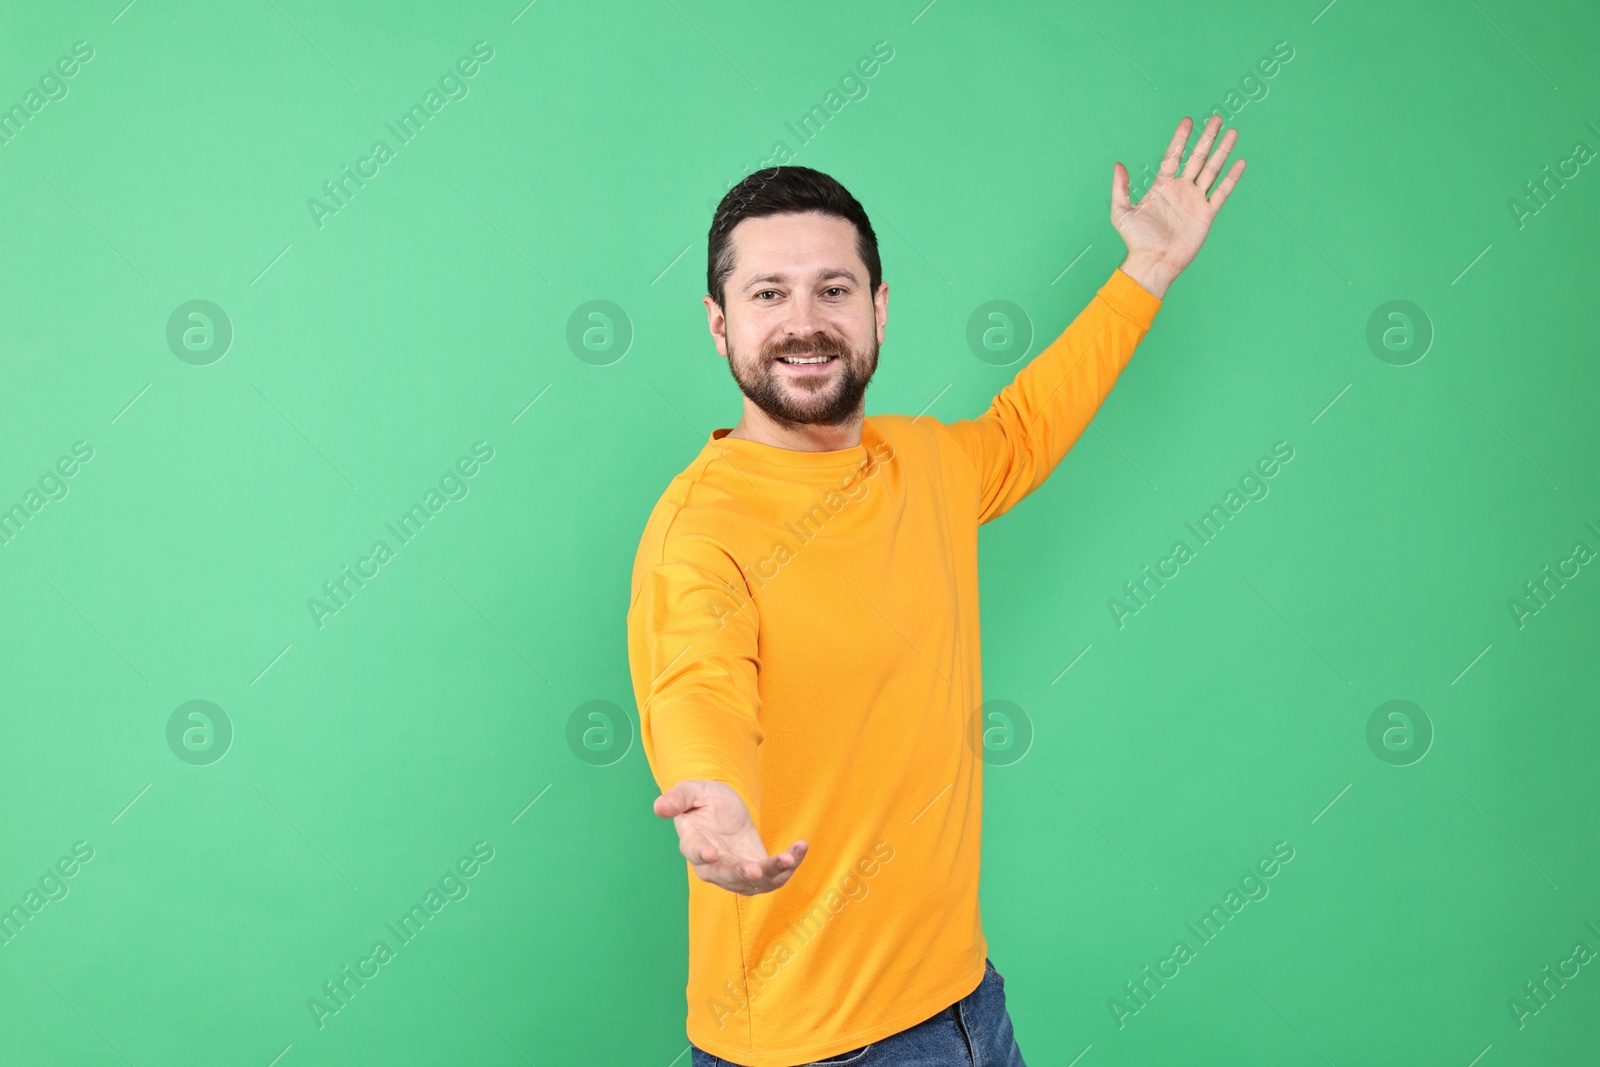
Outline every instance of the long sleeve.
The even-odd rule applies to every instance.
[[[999,517],[1043,483],[1085,429],[1150,326],[1162,302],[1119,268],[1058,338],[1032,359],[998,395],[983,416],[942,424],[958,447],[969,457],[978,472],[980,524]]]
[[[636,597],[628,613],[629,662],[640,720],[641,744],[653,774],[663,792],[684,779],[720,780],[735,789],[759,825],[759,786],[756,754],[763,737],[759,721],[757,612],[738,567],[722,547],[704,537],[682,536],[668,540],[659,559],[642,567]]]

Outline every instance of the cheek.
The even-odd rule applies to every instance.
[[[729,334],[730,353],[732,362],[737,365],[741,374],[748,379],[763,372],[769,362],[764,353],[764,345],[768,339],[765,335],[755,331],[742,331]]]
[[[757,365],[767,362],[766,347],[774,340],[764,331],[747,329],[734,338],[734,342],[741,361],[747,365]]]

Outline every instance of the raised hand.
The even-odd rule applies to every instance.
[[[1209,193],[1236,141],[1237,129],[1229,129],[1215,152],[1210,152],[1223,120],[1213,114],[1179,175],[1177,166],[1194,124],[1187,115],[1179,122],[1153,182],[1136,206],[1129,199],[1129,174],[1121,162],[1114,164],[1110,220],[1129,250],[1124,270],[1157,296],[1163,296],[1166,287],[1197,255],[1215,218],[1246,166],[1245,160],[1238,159],[1215,189]]]
[[[683,780],[654,800],[654,811],[659,816],[673,818],[679,837],[680,850],[700,879],[745,896],[773,891],[786,883],[805,856],[809,845],[803,840],[796,841],[787,851],[769,857],[745,805],[736,791],[724,782],[708,780]]]

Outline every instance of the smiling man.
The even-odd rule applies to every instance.
[[[1149,328],[1172,280],[1193,260],[1245,163],[1221,173],[1238,131],[1230,130],[1212,152],[1221,119],[1212,118],[1179,173],[1192,122],[1180,121],[1150,190],[1132,205],[1126,168],[1114,163],[1110,216],[1128,255],[1063,333],[1021,369],[980,417],[955,421],[863,412],[889,313],[875,233],[859,202],[828,175],[793,165],[758,171],[728,192],[715,213],[708,240],[708,329],[745,398],[737,426],[713,430],[692,463],[671,481],[647,521],[633,568],[627,644],[645,754],[661,792],[653,812],[674,822],[689,882],[688,1034],[694,1067],[790,1067],[808,1063],[1020,1066],[1023,1062],[979,917],[982,767],[977,531],[1041,485],[1083,431]]]

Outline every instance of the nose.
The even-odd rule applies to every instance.
[[[786,338],[798,338],[808,341],[824,330],[826,320],[821,309],[812,297],[799,296],[790,301],[783,326]]]

